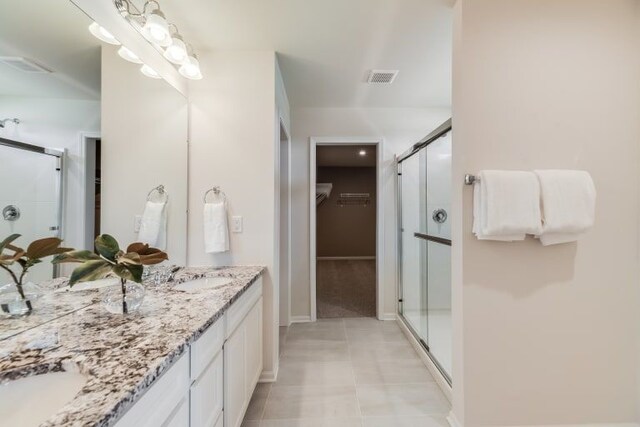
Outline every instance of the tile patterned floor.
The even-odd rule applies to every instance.
[[[445,417],[451,408],[449,403],[395,322],[382,322],[369,318],[322,319],[315,323],[294,324],[288,330],[281,328],[281,355],[278,382],[271,384],[258,384],[243,422],[243,427],[449,427]]]

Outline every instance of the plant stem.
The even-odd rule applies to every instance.
[[[18,278],[14,272],[8,267],[4,265],[0,264],[0,266],[10,274],[16,286],[17,290],[23,301],[25,301],[29,312],[31,312],[33,309],[31,301],[26,301],[26,298],[22,285],[23,279],[28,269],[23,267],[20,277]]]
[[[123,298],[122,300],[123,314],[127,314],[128,312],[128,310],[126,300],[126,279],[122,278],[121,279],[121,283],[122,297]]]

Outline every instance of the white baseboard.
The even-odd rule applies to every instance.
[[[378,319],[378,320],[385,321],[395,321],[397,317],[396,313],[383,313]]]
[[[290,319],[291,323],[306,323],[311,322],[311,317],[307,315],[302,315],[304,316],[292,316]]]
[[[458,420],[456,416],[453,412],[454,411],[450,411],[446,418],[448,422],[451,427],[462,427],[462,425]]]
[[[315,258],[319,261],[336,260],[374,260],[377,258],[374,256],[348,256],[346,257],[317,257]]]
[[[279,368],[279,364],[276,364],[276,367],[274,372],[273,370],[267,371],[263,371],[260,376],[258,382],[261,383],[272,383],[277,381],[278,370]]]
[[[410,342],[414,349],[430,372],[441,390],[447,399],[452,403],[452,391],[451,387],[445,379],[442,374],[430,358],[400,317],[396,314],[396,320],[401,329]]]

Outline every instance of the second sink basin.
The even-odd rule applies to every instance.
[[[211,289],[216,288],[232,283],[233,279],[225,277],[211,277],[209,278],[204,278],[186,282],[176,285],[175,288],[177,290],[187,292],[191,291],[195,291],[205,289]]]
[[[22,378],[0,385],[0,420],[4,426],[37,427],[60,410],[66,404],[73,399],[86,383],[87,378],[80,373],[66,372],[54,372]]]

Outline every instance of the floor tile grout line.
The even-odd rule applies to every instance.
[[[356,401],[356,405],[360,416],[360,423],[362,427],[364,427],[364,423],[361,405],[358,396],[357,383],[356,374],[351,353],[347,331],[346,322],[344,322],[345,336],[347,340],[347,350],[349,354],[349,360],[353,376],[354,386],[354,393]]]

